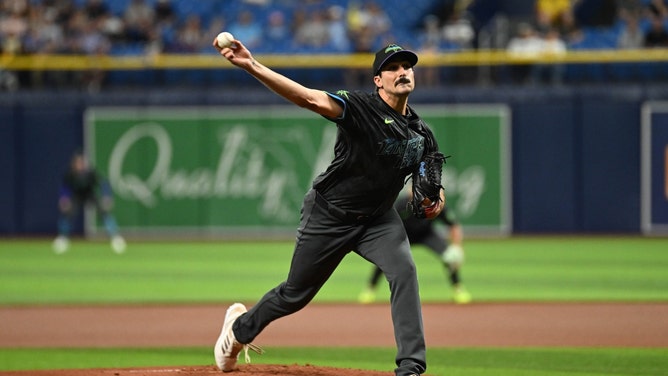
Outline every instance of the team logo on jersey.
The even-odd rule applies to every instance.
[[[424,137],[418,136],[408,140],[399,140],[392,138],[384,139],[380,144],[379,155],[394,156],[398,157],[397,166],[399,168],[405,168],[418,164],[422,158],[424,147]]]
[[[347,99],[349,99],[348,95],[349,91],[345,90],[339,90],[335,93],[338,95],[345,97]]]

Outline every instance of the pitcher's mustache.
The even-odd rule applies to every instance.
[[[406,84],[411,83],[410,79],[409,79],[405,77],[402,77],[397,80],[396,85],[402,84]]]

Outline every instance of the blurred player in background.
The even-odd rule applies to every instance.
[[[58,235],[53,244],[54,252],[58,254],[66,252],[69,247],[69,238],[72,228],[72,221],[78,213],[79,209],[87,205],[94,205],[97,213],[102,219],[106,232],[110,237],[112,250],[119,254],[124,252],[126,248],[125,240],[119,235],[117,223],[111,212],[113,205],[113,196],[108,182],[98,174],[96,170],[90,166],[86,157],[80,152],[76,152],[72,157],[68,171],[64,174],[60,189],[58,204],[59,211],[58,228]]]
[[[411,199],[411,193],[409,189],[407,193],[403,195],[395,202],[395,207],[401,217],[408,236],[411,247],[418,245],[424,245],[439,257],[448,275],[449,281],[453,289],[453,301],[458,304],[468,304],[473,299],[462,283],[460,275],[460,269],[464,261],[464,255],[462,246],[463,234],[461,226],[456,219],[454,213],[446,206],[436,218],[431,220],[416,218],[408,206]],[[380,268],[374,267],[367,286],[359,295],[358,301],[363,304],[368,304],[374,302],[376,297],[376,291],[382,272]],[[449,235],[447,240],[440,227],[436,226],[437,221],[444,223],[448,229]]]

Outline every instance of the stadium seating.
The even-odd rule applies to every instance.
[[[255,20],[264,25],[273,11],[282,11],[288,24],[297,10],[323,9],[336,4],[346,9],[356,3],[363,4],[363,0],[338,0],[316,1],[290,0],[242,0],[232,1],[210,0],[171,0],[177,19],[176,26],[160,30],[166,53],[195,53],[214,54],[215,50],[203,46],[195,50],[179,48],[169,41],[175,41],[178,27],[189,15],[199,14],[203,28],[207,28],[214,18],[223,17],[227,28],[242,11],[251,11]],[[567,64],[564,76],[565,82],[605,82],[610,80],[623,82],[634,80],[650,81],[654,78],[665,78],[668,74],[666,64],[654,63],[591,63],[587,64]],[[424,17],[441,9],[443,4],[453,0],[411,0],[409,7],[404,0],[376,0],[392,20],[391,39],[408,48],[420,48],[420,34]],[[582,27],[582,39],[568,44],[569,50],[588,50],[615,49],[624,25],[620,20],[610,26]],[[253,48],[254,53],[282,54],[301,54],[341,53],[330,45],[317,48],[301,46],[289,40],[282,42],[263,43]],[[228,75],[224,72],[188,72],[184,70],[174,69],[165,71],[161,77],[165,83],[175,84],[181,82],[192,84],[218,82]],[[114,56],[136,56],[145,53],[145,44],[136,42],[112,43],[110,54]],[[154,75],[119,71],[109,73],[108,81],[121,84],[149,81]],[[122,17],[127,7],[133,0],[104,0],[111,12],[117,16]],[[478,3],[469,9],[473,20],[484,19],[494,4]],[[333,73],[325,69],[314,73],[295,70],[296,75],[329,77]],[[441,52],[457,51],[460,47],[444,41],[438,46]],[[387,41],[386,36],[378,36],[375,41],[374,50]],[[445,78],[452,77],[452,67],[443,67],[441,71]],[[643,31],[649,30],[649,22],[644,18],[639,25]],[[515,17],[527,17],[526,10],[517,9]],[[88,0],[74,0],[76,5],[83,7]],[[159,0],[144,0],[151,6]],[[513,4],[522,3],[516,0]]]

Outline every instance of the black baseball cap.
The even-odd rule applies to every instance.
[[[413,51],[407,50],[400,46],[396,44],[391,44],[379,50],[376,54],[375,59],[373,65],[373,70],[374,76],[378,75],[385,64],[391,60],[389,59],[398,60],[405,60],[410,62],[413,67],[416,63],[417,65],[418,57]]]

